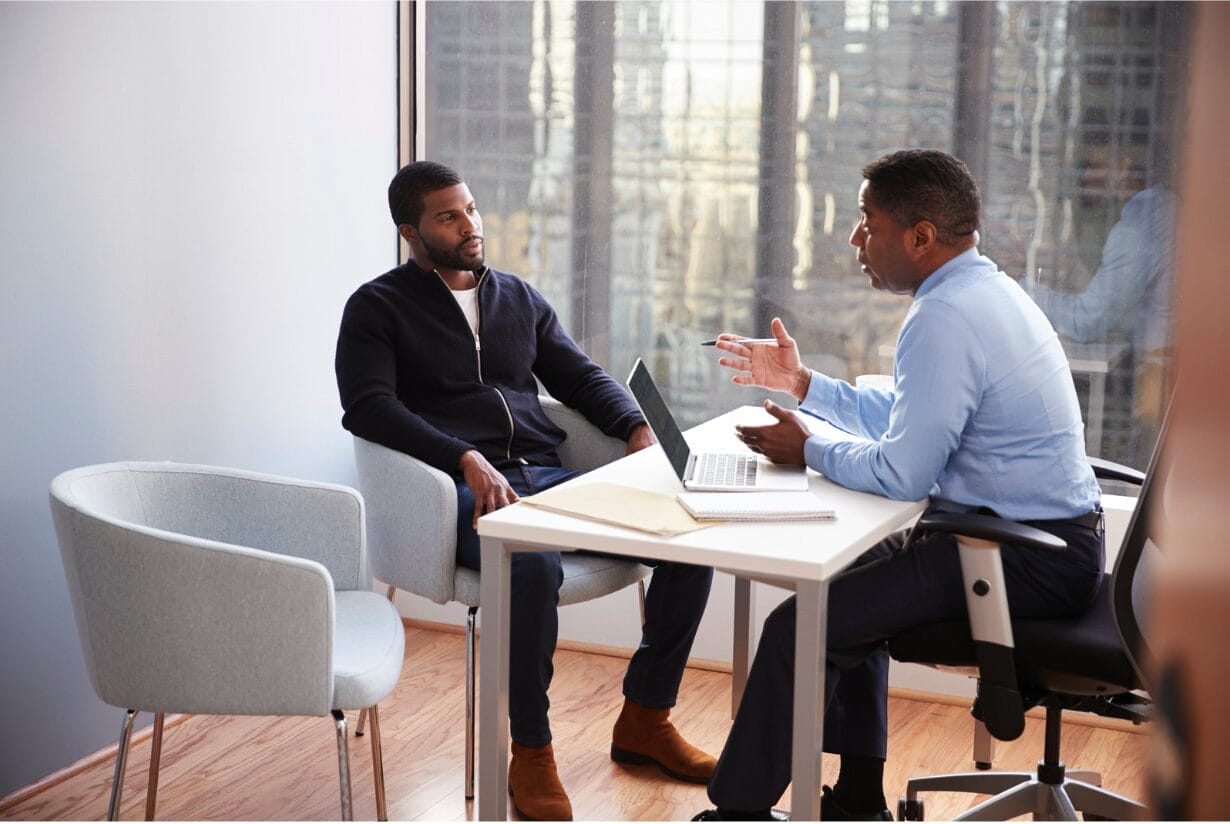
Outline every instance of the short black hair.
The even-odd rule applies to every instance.
[[[417,227],[422,216],[425,196],[431,192],[465,183],[462,177],[453,169],[445,165],[430,161],[415,161],[401,168],[393,178],[388,188],[388,198],[391,215],[395,225],[409,224]]]
[[[927,219],[936,226],[938,240],[946,245],[955,246],[965,237],[972,235],[980,226],[980,195],[977,185],[965,164],[957,158],[942,151],[925,149],[912,149],[892,153],[869,163],[861,171],[873,190],[875,204],[897,223],[908,227]]]

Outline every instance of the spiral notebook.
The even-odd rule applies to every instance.
[[[825,507],[811,492],[764,492],[754,495],[730,495],[722,493],[684,492],[676,494],[677,500],[688,513],[698,520],[761,521],[836,520],[836,511]]]

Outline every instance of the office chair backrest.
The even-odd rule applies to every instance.
[[[1151,578],[1162,560],[1162,548],[1156,536],[1163,518],[1168,465],[1164,448],[1169,420],[1169,412],[1163,421],[1140,494],[1125,536],[1123,545],[1112,570],[1112,611],[1120,638],[1141,683],[1148,686],[1147,675],[1152,672],[1152,656],[1146,633]]]

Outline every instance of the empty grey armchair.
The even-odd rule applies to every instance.
[[[404,656],[404,629],[389,601],[372,592],[365,556],[364,503],[355,489],[221,468],[165,463],[111,463],[66,471],[51,481],[51,507],[88,675],[102,701],[127,710],[122,725],[108,817],[118,818],[130,733],[139,710],[156,714],[145,817],[154,818],[163,724],[165,713],[332,716],[337,738],[342,819],[352,817],[345,710],[371,708],[377,817],[386,818],[377,705],[397,684]]]
[[[390,601],[398,588],[443,604],[456,601],[469,607],[466,626],[466,733],[465,794],[468,799],[474,796],[474,663],[475,645],[474,624],[480,601],[480,573],[456,564],[457,495],[455,482],[451,476],[409,455],[356,437],[354,443],[359,487],[367,504],[368,530],[373,576],[389,585],[388,594]],[[564,554],[563,561],[564,581],[560,591],[560,607],[598,598],[639,582],[643,623],[644,579],[650,569],[636,562],[583,554]],[[548,397],[539,397],[545,411],[568,436],[559,452],[564,467],[589,470],[625,455],[626,443],[603,434],[579,413]],[[364,721],[361,717],[356,734],[362,734]]]

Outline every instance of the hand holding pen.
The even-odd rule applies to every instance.
[[[719,339],[728,339],[745,345],[762,344],[770,344],[778,342],[775,338],[745,338],[737,336],[731,336],[722,338],[702,341],[700,346],[717,346]]]
[[[801,362],[796,342],[788,333],[780,318],[774,318],[770,327],[775,337],[766,339],[746,338],[725,332],[716,339],[702,344],[715,346],[734,357],[720,357],[719,364],[735,372],[732,381],[738,385],[763,387],[772,390],[788,392],[801,401],[805,396],[810,383],[811,372]]]

